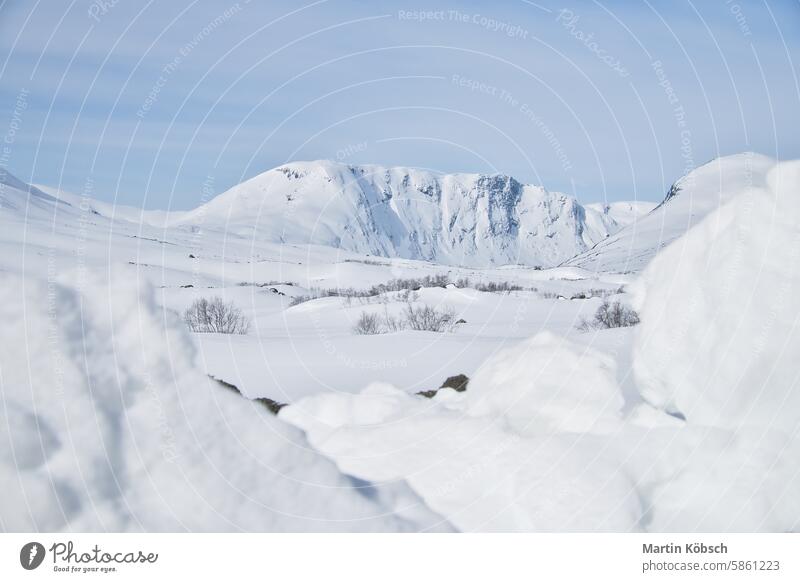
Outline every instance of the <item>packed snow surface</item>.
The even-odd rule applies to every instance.
[[[274,418],[266,409],[211,380],[195,366],[195,349],[185,328],[153,303],[153,298],[123,284],[85,280],[44,282],[4,274],[0,279],[0,345],[0,363],[3,406],[0,413],[0,525],[4,531],[240,531],[393,531],[448,530],[449,525],[427,509],[401,481],[377,492],[369,483],[344,476],[332,463],[309,448],[301,432]]]

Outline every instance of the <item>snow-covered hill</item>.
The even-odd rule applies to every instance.
[[[442,264],[480,267],[509,264],[552,266],[581,253],[629,223],[642,210],[628,203],[618,207],[584,207],[571,196],[519,182],[507,175],[464,174],[442,175],[419,169],[345,165],[326,161],[291,163],[266,172],[236,186],[178,220],[178,224],[199,225],[265,241],[330,246],[364,254],[426,260]]]
[[[589,250],[569,260],[564,264],[598,272],[638,272],[644,268],[660,249],[677,239],[706,216],[743,192],[766,186],[766,175],[776,162],[768,157],[751,152],[718,158],[688,173],[674,184],[664,201],[655,209],[601,242]]]
[[[0,168],[0,208],[20,214],[20,218],[27,217],[35,217],[43,212],[52,215],[54,206],[65,203],[38,188],[24,182],[10,173],[4,168]]]

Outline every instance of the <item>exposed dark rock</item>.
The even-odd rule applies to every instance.
[[[257,398],[252,400],[261,404],[267,408],[273,414],[277,415],[281,408],[283,408],[287,404],[278,402],[266,397]],[[244,397],[238,387],[226,381],[220,379],[210,375],[208,376],[220,385]]]
[[[470,379],[465,374],[457,374],[459,375],[448,377],[438,389],[426,390],[416,393],[427,398],[433,398],[438,392],[440,390],[444,388],[449,388],[461,393],[466,390]]]
[[[469,378],[463,374],[458,375],[449,377],[445,381],[440,388],[452,388],[458,392],[462,392],[466,390],[469,382]]]

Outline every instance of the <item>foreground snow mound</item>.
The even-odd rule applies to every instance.
[[[581,346],[548,332],[543,332],[517,346],[502,351],[483,364],[471,382],[467,397],[470,414],[478,416],[490,414],[501,416],[518,432],[545,433],[553,431],[570,431],[575,432],[604,431],[618,426],[624,401],[616,380],[616,364],[612,358],[593,349]]]
[[[637,400],[625,402],[615,378],[615,368],[608,356],[549,334],[542,334],[489,358],[462,393],[443,388],[430,400],[384,384],[368,386],[361,394],[328,394],[306,398],[281,410],[280,416],[305,431],[312,445],[331,458],[347,473],[381,484],[404,479],[427,504],[461,531],[797,531],[800,527],[800,477],[795,464],[800,455],[800,435],[762,427],[717,428],[691,425]]]
[[[642,396],[657,407],[685,416],[690,423],[730,427],[753,425],[796,431],[800,418],[800,372],[796,363],[800,348],[800,236],[797,225],[800,218],[800,162],[781,163],[769,173],[766,187],[751,187],[710,216],[658,256],[644,274],[637,296],[642,323],[638,330],[634,366]]]
[[[482,531],[635,530],[642,511],[632,483],[611,455],[602,456],[602,440],[571,434],[521,437],[493,415],[475,416],[464,414],[466,394],[443,388],[432,401],[383,384],[370,386],[360,394],[330,394],[307,398],[282,410],[280,416],[306,431],[312,445],[336,460],[341,469],[364,479],[386,483],[404,478],[429,506],[462,531]]]
[[[150,299],[125,286],[41,282],[5,275],[0,283],[0,386],[3,405],[0,409],[0,524],[5,531],[105,530],[109,531],[250,530],[279,531],[400,531],[447,527],[401,483],[379,489],[341,474],[332,463],[310,450],[302,435],[267,412],[264,408],[194,370],[194,348],[186,331]]]

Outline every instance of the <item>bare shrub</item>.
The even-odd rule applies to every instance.
[[[352,330],[357,334],[362,335],[373,335],[381,332],[378,315],[372,313],[362,312]]]
[[[633,326],[639,323],[640,319],[638,313],[634,310],[622,304],[618,301],[611,303],[605,299],[591,320],[584,320],[578,327],[583,330],[596,329],[607,329]]]
[[[473,285],[473,288],[479,291],[494,293],[506,293],[514,291],[522,291],[524,287],[514,284],[510,284],[507,282],[503,282],[497,283],[492,281],[487,283],[477,283]]]
[[[215,296],[210,299],[204,298],[196,299],[189,308],[185,310],[183,317],[185,322],[192,331],[202,333],[245,334],[249,331],[250,321],[243,315],[242,311],[231,302],[225,303],[222,298]]]
[[[384,314],[383,323],[385,332],[390,333],[401,331],[406,327],[405,323],[402,319],[396,318],[390,315],[389,314],[387,306],[384,306]]]
[[[386,283],[375,285],[367,292],[370,295],[377,295],[388,292],[409,290],[415,291],[425,287],[444,287],[450,282],[446,274],[436,274],[434,275],[427,275],[420,278],[396,278],[391,280]]]
[[[290,300],[290,306],[294,306],[309,301],[321,298],[332,297],[342,297],[349,300],[353,298],[364,298],[369,296],[368,292],[357,290],[353,288],[325,289],[313,287],[309,290],[307,294],[294,296]]]
[[[450,282],[447,276],[443,274],[436,274],[415,278],[398,278],[392,279],[385,283],[375,285],[365,290],[361,290],[353,288],[310,288],[306,294],[293,296],[290,300],[290,306],[298,305],[305,302],[324,297],[343,297],[348,305],[355,297],[363,306],[375,303],[388,303],[391,299],[385,295],[391,292],[398,292],[398,297],[400,301],[414,300],[416,292],[423,288],[446,287]],[[456,281],[455,286],[461,288],[472,288],[482,292],[502,293],[527,290],[537,292],[536,288],[525,288],[518,285],[505,282],[473,282],[468,278],[461,278]]]
[[[416,307],[412,304],[408,304],[404,312],[406,323],[410,329],[420,331],[444,332],[452,329],[455,321],[455,311],[451,308],[447,308],[440,310],[427,305]]]

